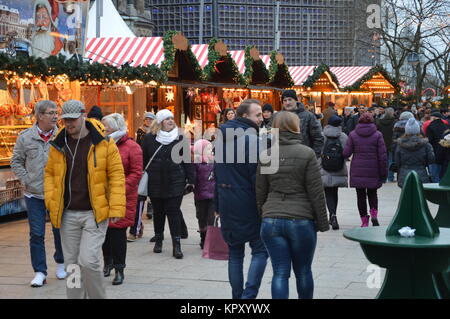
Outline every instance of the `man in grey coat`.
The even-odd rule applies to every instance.
[[[11,166],[13,171],[25,187],[25,198],[28,214],[28,218],[30,229],[30,251],[33,269],[35,273],[35,278],[30,283],[32,287],[40,287],[46,283],[47,271],[45,244],[45,227],[47,210],[46,209],[44,199],[44,170],[47,162],[49,149],[50,147],[49,142],[57,134],[57,129],[56,125],[58,118],[57,105],[52,101],[44,100],[37,103],[35,107],[35,112],[36,122],[32,127],[25,130],[19,135],[15,145],[11,162]],[[57,268],[56,275],[58,279],[63,279],[67,276],[64,266],[64,261],[59,230],[53,227],[55,250],[54,259],[57,264]]]
[[[282,95],[283,110],[287,111],[294,112],[299,116],[300,120],[300,126],[302,138],[302,144],[307,146],[313,149],[317,158],[321,154],[324,143],[324,138],[322,134],[321,126],[319,121],[317,121],[314,114],[306,110],[302,103],[298,102],[298,98],[295,90],[285,90]]]

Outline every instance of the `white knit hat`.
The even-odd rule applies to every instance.
[[[164,109],[159,111],[158,111],[156,115],[156,119],[158,124],[167,119],[167,118],[174,117],[173,113],[169,110],[168,109]]]
[[[415,119],[414,118],[410,118],[407,122],[405,126],[405,134],[411,135],[415,135],[420,134],[420,129],[419,125]]]

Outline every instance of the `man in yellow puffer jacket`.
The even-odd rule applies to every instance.
[[[97,126],[86,120],[84,103],[76,100],[70,100],[63,104],[61,116],[65,126],[51,143],[47,165],[45,171],[44,187],[46,207],[49,211],[52,224],[56,228],[60,228],[62,244],[66,267],[73,275],[68,277],[67,294],[68,298],[107,298],[102,282],[102,273],[100,256],[108,225],[108,217],[114,222],[125,216],[126,203],[125,190],[125,177],[120,155],[114,140],[105,138],[99,130]]]

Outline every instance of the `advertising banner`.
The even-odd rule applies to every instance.
[[[51,55],[64,55],[70,59],[74,54],[83,55],[84,53],[86,29],[89,6],[89,0],[0,0],[0,51],[6,52],[12,55],[17,55],[27,53],[31,56],[45,58]]]

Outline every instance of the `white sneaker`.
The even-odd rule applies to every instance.
[[[65,265],[63,264],[57,264],[56,273],[56,277],[61,280],[66,278],[67,274],[65,270]]]
[[[31,287],[42,287],[45,283],[46,285],[46,275],[40,272],[36,272],[35,275],[34,279],[30,282]]]

